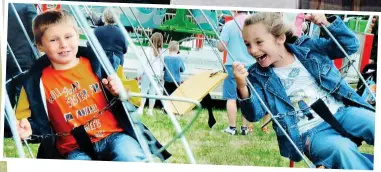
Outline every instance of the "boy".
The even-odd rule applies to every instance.
[[[106,108],[118,93],[116,88],[115,81],[106,76],[98,60],[90,53],[83,53],[78,49],[79,41],[78,28],[74,19],[67,11],[47,11],[37,16],[33,22],[33,31],[36,44],[40,50],[46,54],[37,60],[28,73],[28,78],[23,84],[16,112],[19,118],[23,118],[17,123],[21,139],[26,139],[33,135],[42,138],[37,158],[61,158],[81,160],[89,160],[93,159],[119,161],[143,161],[146,157],[136,138],[132,127],[119,100],[111,108]],[[164,150],[161,155],[165,160],[171,155]],[[161,148],[160,144],[155,141],[155,147]]]
[[[176,82],[178,86],[179,85],[181,84],[181,78],[180,73],[184,72],[185,68],[183,59],[182,57],[178,55],[179,49],[179,43],[176,41],[171,41],[168,46],[169,54],[169,55],[164,57],[164,61],[167,68],[164,68],[164,87],[168,93],[169,96],[173,92],[177,89]],[[171,76],[172,74],[173,78]],[[172,80],[174,79],[175,81]]]

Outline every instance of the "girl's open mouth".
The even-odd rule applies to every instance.
[[[265,54],[263,55],[258,57],[257,59],[260,61],[262,61],[266,59],[267,58],[267,54]]]

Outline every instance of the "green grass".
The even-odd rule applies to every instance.
[[[208,126],[207,121],[207,111],[204,110],[196,122],[185,135],[196,160],[197,164],[231,165],[285,167],[289,167],[289,160],[280,156],[275,133],[270,126],[269,128],[270,134],[263,133],[260,129],[262,122],[254,124],[254,131],[247,136],[243,136],[239,135],[233,136],[221,132],[227,125],[227,116],[225,111],[219,110],[213,110],[217,121],[216,125],[211,130]],[[163,115],[163,112],[159,110],[154,110],[154,116],[143,115],[142,119],[143,123],[147,125],[158,140],[164,144],[171,140],[175,133],[175,129],[173,128],[170,120],[167,115]],[[166,162],[171,163],[189,163],[185,150],[180,140],[176,140],[168,149],[174,155]],[[17,155],[13,141],[10,139],[5,139],[4,146],[4,157],[16,157]],[[185,126],[191,120],[193,112],[188,115],[180,116],[176,116],[181,126]],[[367,153],[373,153],[373,146],[364,145],[360,147],[360,151]],[[297,167],[308,167],[303,161],[294,164]],[[38,145],[29,145],[36,155]]]

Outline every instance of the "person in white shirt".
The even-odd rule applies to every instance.
[[[148,52],[147,60],[147,64],[148,70],[143,73],[141,80],[141,93],[146,94],[147,92],[151,95],[157,94],[156,93],[156,91],[153,85],[150,81],[149,79],[149,75],[152,76],[157,83],[159,85],[163,70],[164,65],[163,64],[163,56],[161,55],[163,44],[163,35],[159,32],[155,32],[151,37],[152,43],[151,47],[152,47],[151,51]],[[147,113],[148,115],[152,115],[153,114],[153,110],[155,103],[155,99],[150,99],[149,102],[149,108]],[[143,112],[144,107],[146,100],[145,98],[142,98],[140,107],[138,109],[137,114],[141,115]]]

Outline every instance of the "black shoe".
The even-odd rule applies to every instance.
[[[246,127],[241,127],[241,135],[248,135],[248,128]]]

